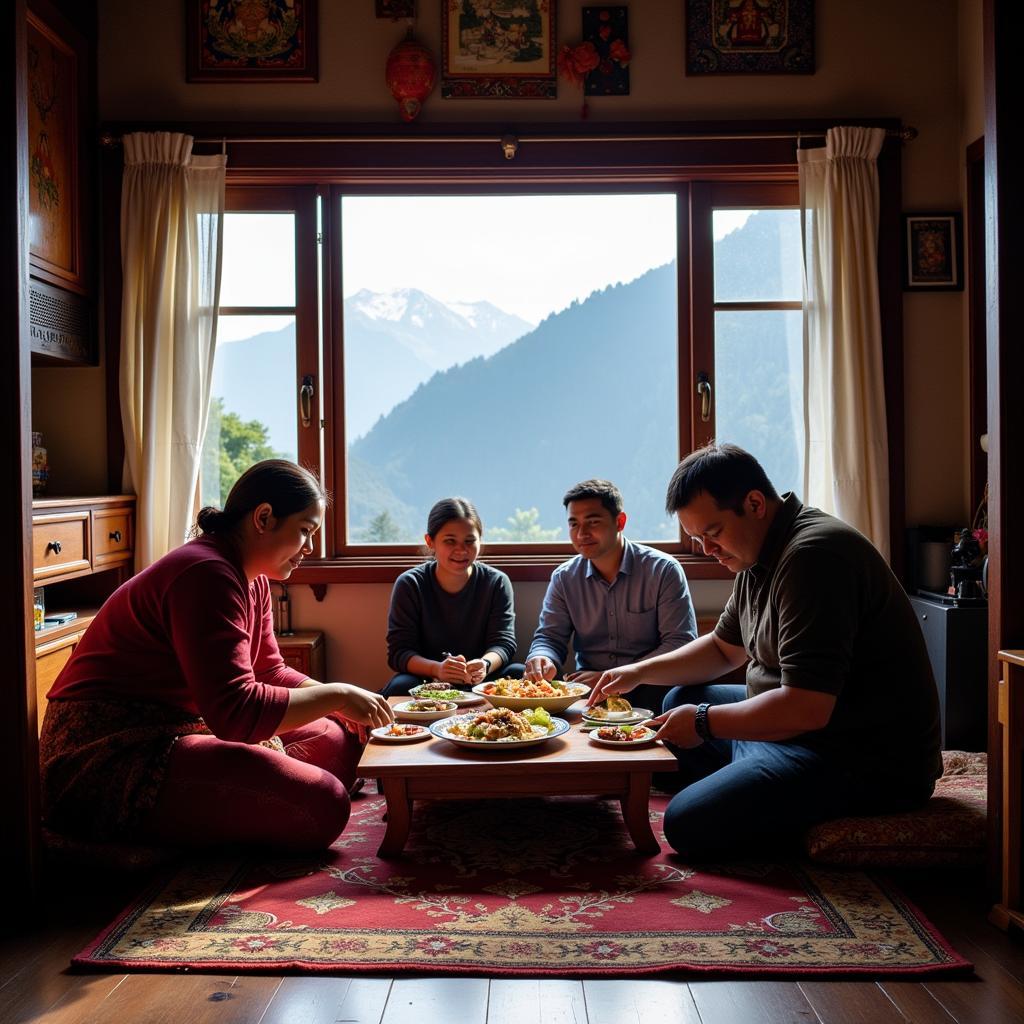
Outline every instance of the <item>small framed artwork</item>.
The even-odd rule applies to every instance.
[[[318,81],[317,0],[186,0],[186,80],[190,82],[314,82]]]
[[[630,90],[629,75],[630,52],[628,46],[628,8],[624,6],[603,6],[599,7],[583,7],[582,13],[583,41],[592,43],[601,62],[587,74],[584,80],[584,94],[588,96],[617,95],[628,95]]]
[[[814,35],[813,0],[686,0],[686,74],[691,75],[720,74],[812,74],[814,70]]]
[[[86,91],[86,41],[46,2],[33,4],[27,15],[29,238],[30,272],[36,278],[83,294],[87,292],[83,263],[83,212],[81,201],[84,168],[80,149],[83,125],[83,104]]]
[[[555,98],[557,91],[555,52],[555,0],[489,0],[486,4],[465,0],[444,0],[442,7],[443,58],[442,63],[442,97],[450,98]]]
[[[904,289],[914,291],[950,291],[963,289],[961,216],[959,212],[904,214],[905,274]]]

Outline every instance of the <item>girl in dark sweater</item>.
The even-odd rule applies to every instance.
[[[439,500],[429,512],[425,542],[431,555],[427,562],[403,573],[395,582],[388,614],[388,663],[396,673],[384,691],[385,696],[403,695],[425,679],[437,679],[457,686],[472,686],[495,674],[507,674],[515,654],[514,607],[511,583],[505,574],[478,561],[483,526],[476,508],[464,498],[455,497]]]

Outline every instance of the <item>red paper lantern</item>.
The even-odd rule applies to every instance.
[[[385,74],[386,82],[394,98],[398,101],[402,118],[407,121],[413,121],[421,110],[422,101],[433,91],[436,80],[436,63],[429,49],[412,38],[411,29],[406,38],[392,49],[387,59]]]

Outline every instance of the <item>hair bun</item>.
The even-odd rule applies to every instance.
[[[200,533],[206,535],[215,534],[224,527],[227,516],[223,511],[213,506],[206,506],[199,511],[196,521],[197,528]]]

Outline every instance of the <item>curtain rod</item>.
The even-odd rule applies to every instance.
[[[518,135],[507,133],[500,135],[447,135],[425,136],[386,135],[245,136],[224,135],[213,137],[195,137],[194,142],[201,144],[332,144],[442,144],[495,143],[499,145],[506,159],[514,159],[522,143],[616,143],[693,141],[698,142],[789,140],[796,141],[825,139],[825,133],[785,130],[762,132],[679,133],[558,135]],[[915,140],[919,133],[915,127],[907,125],[896,129],[885,129],[886,137],[908,142]],[[121,143],[121,137],[110,133],[100,135],[100,145],[113,148]]]

